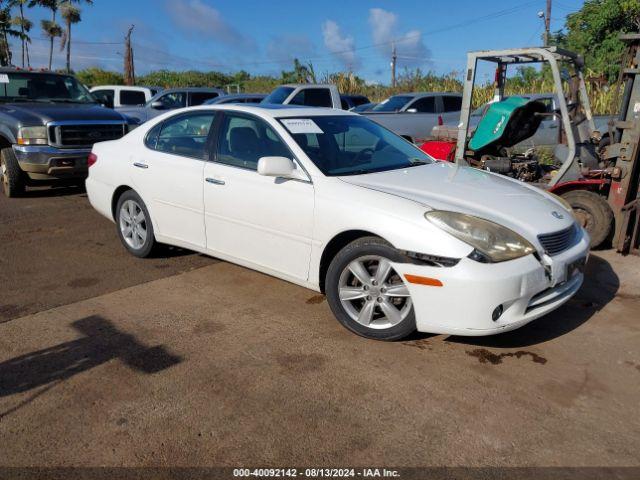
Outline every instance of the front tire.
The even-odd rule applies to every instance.
[[[3,148],[0,153],[0,174],[3,191],[6,196],[11,198],[23,195],[25,191],[25,175],[20,168],[16,157],[12,148]]]
[[[327,299],[330,307],[339,322],[348,329],[361,336],[372,339],[391,341],[403,338],[416,331],[415,314],[408,288],[401,277],[391,266],[391,262],[407,262],[406,258],[385,241],[377,237],[363,237],[348,244],[334,257],[328,269],[325,281]]]
[[[123,245],[132,255],[142,258],[150,256],[156,246],[153,227],[149,213],[145,204],[137,193],[131,189],[122,194],[118,200],[116,210],[116,222],[118,235]]]
[[[562,197],[571,205],[578,220],[588,233],[591,239],[590,247],[596,248],[605,242],[609,237],[611,233],[613,224],[613,213],[609,205],[602,195],[586,190],[575,190],[563,194]]]

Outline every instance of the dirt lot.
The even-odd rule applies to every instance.
[[[564,308],[517,331],[487,339],[418,335],[405,342],[385,343],[364,340],[344,330],[333,318],[323,298],[310,291],[252,271],[184,251],[168,251],[164,257],[140,261],[126,254],[116,238],[113,225],[93,211],[81,191],[38,192],[26,198],[0,201],[0,466],[112,466],[313,465],[632,466],[640,464],[640,258],[622,258],[609,251],[595,253],[590,259],[585,286]]]

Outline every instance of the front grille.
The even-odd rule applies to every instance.
[[[96,124],[66,125],[53,125],[49,127],[49,134],[52,145],[67,147],[92,146],[96,142],[119,139],[125,134],[125,125],[121,123],[107,124]]]
[[[538,238],[546,253],[552,256],[562,252],[573,246],[575,240],[577,236],[576,234],[577,230],[575,224],[565,229],[552,233],[539,235]]]

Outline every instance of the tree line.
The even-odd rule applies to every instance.
[[[60,50],[66,50],[66,71],[71,73],[71,39],[72,25],[81,22],[81,9],[78,4],[84,4],[93,5],[93,0],[0,0],[0,66],[18,65],[24,68],[31,68],[31,61],[28,49],[32,42],[32,36],[33,23],[28,17],[28,10],[34,8],[43,8],[50,11],[51,18],[41,20],[41,32],[49,41],[49,48],[48,69],[52,67],[55,40],[60,39]],[[10,39],[19,40],[21,50],[19,63],[15,60],[11,45]],[[57,22],[58,13],[62,21],[62,26]]]

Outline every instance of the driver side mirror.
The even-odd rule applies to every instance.
[[[411,113],[417,113],[417,109],[415,108],[410,108],[406,110],[406,112]]]
[[[164,103],[158,100],[155,101],[150,104],[151,108],[159,110],[163,110],[165,107]]]
[[[306,175],[291,159],[279,156],[268,156],[259,158],[257,169],[258,174],[265,176],[277,177],[289,179],[295,179],[308,181],[309,180]]]

